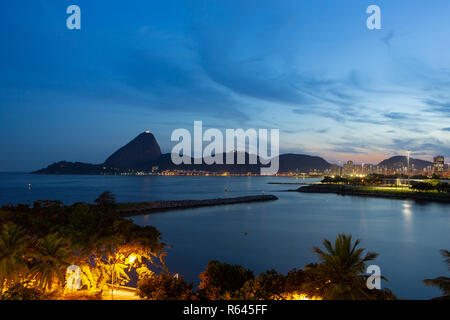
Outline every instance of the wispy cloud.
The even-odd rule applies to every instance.
[[[425,102],[424,103],[429,106],[429,107],[428,111],[441,113],[442,114],[450,117],[450,102],[444,101],[439,101],[431,99],[427,99],[423,101]]]

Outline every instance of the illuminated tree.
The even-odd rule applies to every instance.
[[[200,274],[199,276],[202,281],[199,286],[199,297],[213,300],[220,299],[224,296],[231,296],[237,293],[244,285],[249,280],[253,280],[254,276],[253,272],[239,265],[233,265],[225,263],[221,263],[218,261],[209,261],[205,271]]]
[[[274,270],[270,270],[260,274],[254,279],[248,280],[239,291],[239,299],[250,300],[260,300],[281,299],[286,286],[286,277],[283,275],[278,273]]]
[[[185,281],[183,277],[176,277],[169,273],[161,273],[160,275],[147,278],[138,282],[138,296],[143,299],[148,300],[190,300],[194,299],[193,284]]]
[[[313,251],[317,254],[321,262],[320,264],[305,268],[310,275],[311,279],[306,285],[308,292],[326,299],[340,300],[343,299],[370,299],[371,297],[366,286],[366,282],[367,276],[363,275],[366,270],[366,262],[374,260],[379,254],[370,252],[363,255],[365,249],[358,247],[360,240],[358,239],[352,244],[352,235],[339,234],[333,245],[329,240],[324,239],[323,243],[325,251],[317,247],[313,247]]]
[[[38,284],[45,292],[48,289],[52,289],[55,285],[61,288],[64,287],[66,269],[70,264],[71,251],[69,249],[69,245],[67,241],[56,234],[50,234],[39,240],[35,250],[34,256],[37,258],[37,264],[33,267],[32,272],[34,274]]]
[[[0,295],[2,294],[4,288],[20,280],[29,271],[26,263],[25,256],[26,250],[29,243],[29,239],[26,235],[25,230],[14,224],[4,224],[0,231]]]
[[[18,282],[13,285],[2,295],[1,300],[43,300],[44,296],[42,291],[29,285],[28,282]]]

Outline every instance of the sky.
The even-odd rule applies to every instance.
[[[163,152],[169,152],[176,143],[170,140],[171,132],[179,127],[193,131],[193,121],[202,120],[204,128],[269,128],[280,129],[280,151],[318,155],[333,163],[348,161],[377,163],[385,158],[411,150],[413,157],[429,160],[437,154],[450,157],[450,0],[423,1],[415,0],[382,1],[246,0],[164,0],[105,1],[101,0],[16,0],[0,2],[0,171],[27,171],[39,169],[59,160],[101,163],[114,151],[145,130],[152,130]],[[66,28],[67,6],[77,4],[81,10],[81,31]],[[369,30],[366,25],[368,5],[377,4],[381,10],[381,30]]]

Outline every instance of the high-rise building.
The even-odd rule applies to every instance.
[[[434,162],[433,168],[435,172],[443,172],[444,170],[444,157],[442,156],[437,156],[433,158]]]
[[[407,167],[406,172],[409,173],[410,171],[410,152],[408,149],[407,154]]]
[[[343,167],[343,174],[346,175],[351,175],[355,173],[355,166],[353,162],[354,161],[347,161],[347,162]]]

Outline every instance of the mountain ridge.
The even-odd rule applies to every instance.
[[[45,168],[32,172],[36,174],[117,174],[118,172],[135,171],[152,171],[152,168],[156,166],[161,171],[168,170],[203,171],[208,172],[251,173],[258,174],[263,166],[260,158],[256,156],[257,164],[249,164],[249,154],[245,153],[245,164],[218,164],[207,165],[203,160],[201,164],[194,164],[194,159],[190,158],[192,164],[186,164],[176,165],[172,163],[171,157],[171,153],[162,153],[159,145],[155,137],[149,130],[140,134],[128,143],[117,150],[113,153],[101,164],[94,164],[79,162],[60,161],[52,164]],[[296,172],[309,172],[315,170],[323,171],[337,165],[330,163],[320,156],[314,156],[303,154],[286,153],[279,156],[279,173]],[[395,167],[406,166],[407,162],[406,156],[394,156],[380,162],[378,166]],[[432,162],[420,159],[410,158],[410,163],[416,169],[420,170],[434,164]],[[226,154],[222,153],[214,156],[222,156],[224,163]],[[238,152],[234,156],[235,163]]]
[[[261,168],[269,165],[263,165],[260,158],[256,156],[257,164],[249,164],[250,155],[245,152],[245,164],[237,164],[238,151],[233,155],[235,164],[225,164],[226,153],[218,154],[214,156],[222,157],[224,164],[215,164],[207,165],[203,159],[201,164],[195,164],[194,158],[190,158],[192,164],[186,164],[176,165],[171,162],[171,153],[162,154],[158,143],[152,133],[148,131],[142,133],[125,145],[113,153],[101,164],[94,164],[79,162],[74,162],[62,161],[53,163],[47,167],[33,172],[36,174],[112,174],[126,171],[137,170],[151,171],[153,167],[157,166],[160,170],[193,170],[209,172],[252,173],[260,173]],[[320,157],[303,154],[296,154],[288,153],[279,156],[279,173],[288,172],[292,171],[307,172],[314,170],[323,170],[331,168],[333,165],[329,163],[324,159]]]

